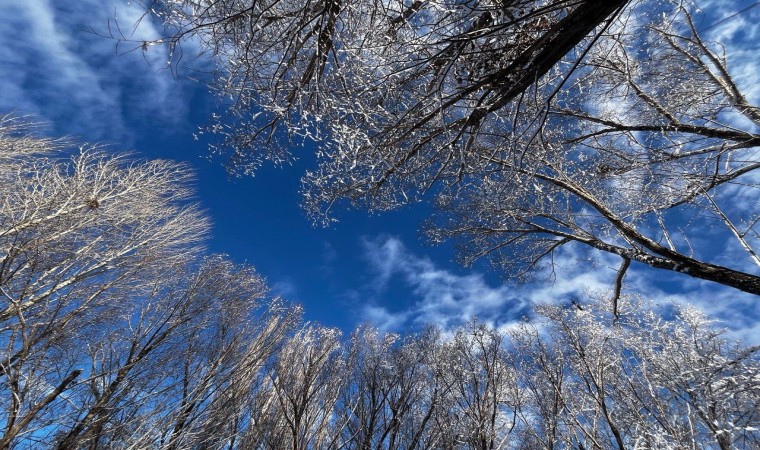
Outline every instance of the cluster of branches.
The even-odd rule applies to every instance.
[[[669,321],[633,301],[613,326],[603,304],[540,309],[543,319],[503,332],[475,322],[446,334],[432,328],[405,339],[364,326],[344,342],[339,331],[301,322],[299,310],[267,298],[265,282],[249,267],[236,265],[219,256],[200,258],[207,220],[188,200],[188,170],[167,161],[131,161],[84,146],[73,156],[65,151],[66,142],[32,136],[23,121],[5,116],[0,122],[0,314],[0,448],[294,449],[347,449],[670,448],[751,448],[760,445],[760,349],[731,345],[705,317],[692,309],[680,310]]]
[[[549,264],[558,249],[571,244],[621,257],[618,287],[631,261],[760,294],[758,246],[757,179],[760,114],[731,75],[722,46],[701,39],[688,6],[677,0],[600,1],[584,0],[388,1],[368,0],[304,1],[164,0],[150,3],[151,11],[167,25],[168,41],[174,49],[184,38],[194,37],[219,65],[213,88],[232,105],[211,129],[223,136],[234,168],[248,173],[266,158],[281,162],[290,156],[278,137],[310,137],[320,142],[318,167],[304,176],[305,207],[316,221],[330,222],[334,205],[347,202],[382,211],[424,198],[432,199],[441,209],[428,225],[431,240],[460,239],[465,264],[487,255],[510,275],[528,275]],[[726,257],[698,242],[708,234],[727,242]]]
[[[233,104],[228,117],[214,128],[228,139],[225,144],[233,148],[235,162],[243,172],[254,169],[265,157],[279,162],[289,154],[286,146],[276,145],[278,132],[319,138],[324,133],[339,135],[341,139],[370,139],[372,146],[390,146],[399,151],[415,151],[411,147],[433,148],[449,135],[463,133],[454,140],[465,139],[489,111],[496,111],[545,74],[569,51],[623,6],[626,0],[490,0],[482,2],[449,1],[369,0],[302,1],[278,0],[243,2],[236,0],[164,0],[144,2],[145,7],[167,25],[168,36],[162,40],[175,53],[185,37],[198,38],[204,51],[211,53],[222,68],[213,87]],[[250,152],[254,146],[261,154]]]
[[[451,237],[465,238],[463,255],[466,263],[486,254],[503,267],[524,273],[539,267],[542,260],[566,244],[577,244],[621,257],[621,278],[631,261],[723,284],[749,293],[760,294],[757,171],[760,167],[760,108],[751,104],[729,72],[722,48],[703,42],[688,10],[681,9],[639,28],[627,23],[641,20],[645,13],[634,8],[621,15],[607,38],[599,41],[579,69],[579,73],[551,105],[533,104],[535,113],[512,116],[518,121],[546,112],[539,129],[523,121],[522,134],[511,136],[512,142],[495,142],[470,148],[471,168],[482,179],[441,192],[435,199],[442,210],[428,231],[434,241]],[[725,244],[714,246],[702,240],[708,236]]]
[[[65,141],[36,137],[22,118],[0,117],[0,349],[0,448],[190,448],[194,445],[213,446],[236,434],[233,412],[243,414],[241,393],[259,383],[260,369],[271,359],[285,337],[299,324],[300,312],[275,300],[265,301],[266,283],[249,267],[235,265],[220,256],[202,257],[202,244],[209,222],[190,200],[188,169],[167,161],[134,161],[85,146],[72,155]]]

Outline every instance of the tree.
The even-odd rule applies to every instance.
[[[167,37],[158,42],[168,43],[173,55],[184,38],[195,37],[222,67],[213,88],[233,103],[228,118],[213,127],[227,138],[225,144],[233,148],[235,164],[247,172],[266,158],[281,161],[289,155],[286,147],[273,145],[279,130],[296,135],[319,137],[326,132],[342,141],[367,139],[364,151],[388,145],[412,158],[424,148],[424,152],[433,152],[448,135],[463,134],[453,140],[466,142],[489,112],[499,110],[554,67],[570,51],[614,15],[628,1],[566,0],[499,0],[486,2],[339,0],[325,2],[277,0],[250,3],[235,1],[165,0],[145,3],[145,7],[167,25]]]
[[[639,299],[628,297],[618,312],[618,320],[612,324],[613,308],[604,297],[584,300],[583,310],[572,306],[538,306],[536,319],[503,331],[475,321],[444,334],[431,329],[401,340],[365,327],[353,335],[350,352],[358,363],[343,385],[340,401],[335,404],[333,438],[325,448],[372,449],[457,449],[684,448],[755,448],[760,441],[757,408],[760,401],[760,347],[746,347],[732,341],[719,326],[693,307],[658,308]]]
[[[482,180],[439,195],[437,201],[445,213],[429,233],[435,238],[466,237],[465,262],[487,254],[506,267],[517,267],[523,272],[537,268],[542,260],[566,244],[576,243],[623,258],[617,286],[631,261],[720,283],[749,293],[760,294],[757,211],[754,207],[758,187],[754,173],[760,166],[757,149],[760,144],[758,108],[750,104],[728,70],[726,56],[700,38],[690,13],[682,7],[658,22],[646,22],[646,29],[632,24],[644,14],[633,8],[590,53],[582,74],[557,100],[541,128],[506,146],[496,144],[472,152],[481,165],[473,170],[485,176]],[[725,239],[730,249],[744,254],[745,259],[725,257],[718,262],[714,250],[693,244],[706,232]],[[735,203],[734,198],[747,198],[747,203]]]
[[[382,445],[389,438],[388,448],[396,448],[394,433],[400,424],[399,411],[389,407],[391,392],[398,387],[403,369],[395,365],[392,356],[394,350],[392,346],[399,336],[382,334],[377,330],[366,326],[356,330],[351,338],[349,354],[352,364],[348,367],[349,371],[345,386],[342,390],[336,408],[337,421],[341,426],[339,443],[348,448],[370,450]]]
[[[268,379],[257,393],[249,430],[244,430],[243,444],[247,449],[256,447],[301,450],[316,448],[328,448],[335,437],[330,427],[336,402],[345,379],[346,368],[342,353],[343,348],[340,342],[340,331],[308,324],[287,339],[272,366],[267,372]]]
[[[616,325],[609,325],[613,310],[605,299],[592,300],[581,309],[562,307],[541,307],[543,331],[535,323],[525,324],[511,334],[515,345],[512,352],[518,364],[519,383],[528,394],[518,417],[529,448],[755,448],[760,441],[757,424],[760,419],[755,411],[760,400],[760,372],[759,347],[743,347],[730,341],[714,323],[693,307],[678,307],[664,315],[655,311],[651,305],[629,298]]]
[[[382,210],[430,197],[440,209],[427,228],[433,242],[454,238],[463,242],[462,260],[467,264],[487,255],[508,274],[520,276],[538,272],[562,246],[575,245],[620,256],[621,262],[614,298],[619,297],[623,278],[631,261],[681,273],[759,294],[760,280],[751,267],[759,264],[755,210],[725,205],[729,193],[752,197],[756,184],[751,175],[757,167],[758,111],[734,80],[719,45],[702,41],[688,9],[677,0],[624,2],[564,1],[408,2],[339,1],[323,3],[275,1],[241,5],[232,1],[200,2],[180,0],[151,3],[153,13],[167,24],[172,49],[188,36],[196,37],[219,64],[214,89],[232,105],[212,128],[232,151],[231,166],[247,174],[267,158],[281,162],[290,157],[280,141],[284,136],[317,139],[319,167],[304,176],[304,208],[316,222],[330,223],[335,205],[346,202]],[[709,252],[693,248],[693,239],[678,230],[697,227],[718,224],[751,262],[716,261]]]
[[[6,448],[33,424],[55,423],[54,404],[60,403],[62,392],[69,390],[84,371],[75,360],[67,360],[69,355],[99,333],[99,327],[110,322],[120,312],[107,306],[130,292],[139,297],[149,288],[144,282],[157,274],[157,266],[172,267],[195,253],[207,227],[206,220],[195,206],[187,203],[189,191],[183,186],[190,174],[181,166],[164,161],[127,165],[124,157],[112,157],[91,147],[84,147],[69,159],[59,154],[63,141],[35,138],[21,119],[5,116],[0,121],[0,170],[2,177],[0,215],[0,339],[4,351],[0,365],[3,434],[0,438],[0,448]]]
[[[301,323],[300,310],[268,297],[263,279],[250,267],[237,265],[220,256],[196,259],[206,227],[203,215],[187,202],[186,171],[169,162],[132,162],[85,147],[68,157],[64,142],[36,137],[19,119],[0,119],[0,159],[3,200],[0,210],[0,345],[0,447],[212,449],[350,449],[699,448],[756,448],[760,443],[760,348],[735,343],[697,309],[686,307],[660,311],[637,299],[628,297],[619,309],[602,298],[577,306],[541,306],[538,319],[503,331],[475,321],[449,332],[429,328],[404,339],[362,327],[347,344],[337,330]]]
[[[449,417],[448,421],[452,425],[445,431],[446,439],[452,448],[463,446],[470,449],[493,450],[509,448],[512,433],[516,428],[516,416],[520,403],[520,392],[513,367],[508,361],[504,335],[484,324],[472,322],[457,330],[451,341],[443,344],[444,355],[442,373],[448,389],[444,396],[446,405],[440,410]]]
[[[354,363],[354,368],[342,390],[340,400],[336,406],[337,429],[340,447],[365,450],[374,449],[424,449],[440,447],[441,430],[436,425],[445,390],[443,379],[445,368],[442,360],[446,355],[440,344],[440,332],[431,328],[417,335],[401,339],[396,335],[383,334],[369,327],[363,327],[354,332],[349,353]]]
[[[202,446],[218,448],[234,444],[248,410],[248,398],[262,374],[262,369],[300,318],[298,310],[287,309],[277,302],[262,302],[266,289],[261,277],[250,268],[237,266],[219,256],[205,258],[198,270],[174,273],[173,281],[156,290],[153,297],[137,304],[126,302],[124,322],[116,323],[105,338],[86,347],[92,361],[87,388],[69,395],[69,404],[76,405],[76,418],[57,440],[56,448],[148,447],[178,449]]]
[[[233,446],[246,418],[250,395],[260,379],[263,368],[300,320],[300,310],[266,298],[266,283],[252,268],[233,264],[220,255],[199,260],[207,227],[206,217],[190,202],[189,170],[168,161],[133,161],[85,145],[71,153],[65,141],[37,137],[22,119],[5,116],[0,122],[0,247],[0,448],[43,446],[53,448],[190,448],[194,446]]]

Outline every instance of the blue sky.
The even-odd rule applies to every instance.
[[[560,267],[555,284],[513,285],[481,264],[468,270],[453,263],[453,245],[430,247],[418,235],[419,223],[427,214],[427,205],[418,205],[389,213],[371,216],[362,211],[345,211],[338,216],[341,221],[329,229],[313,227],[299,208],[299,180],[311,160],[306,156],[284,170],[266,166],[253,178],[228,179],[220,160],[208,160],[207,141],[192,139],[197,127],[205,124],[217,105],[204,86],[181,76],[176,80],[167,68],[165,50],[153,46],[145,53],[115,46],[115,42],[86,31],[91,27],[103,33],[116,17],[122,31],[137,40],[156,38],[158,32],[147,20],[136,30],[131,29],[142,13],[126,2],[106,0],[56,2],[50,0],[3,0],[0,11],[0,112],[31,114],[48,123],[49,134],[70,135],[82,141],[107,143],[114,151],[133,150],[141,158],[167,158],[186,162],[196,170],[198,199],[215,223],[209,251],[229,254],[235,261],[251,263],[267,278],[275,293],[304,305],[307,319],[348,330],[366,320],[389,330],[406,330],[429,322],[449,327],[475,316],[505,327],[528,312],[534,302],[568,302],[570,298],[584,293],[610,290],[619,261],[598,256],[595,268],[576,263],[573,251],[565,251],[558,259]],[[754,330],[760,317],[760,307],[754,298],[679,275],[662,273],[634,265],[626,280],[628,289],[660,302],[694,302],[723,319],[728,327],[755,342],[760,342],[760,332]],[[746,43],[757,39],[760,8],[756,8],[710,29],[713,37],[734,44],[739,63],[735,67],[742,83],[755,86],[757,48]],[[717,19],[755,2],[701,2]],[[185,45],[185,59],[193,55],[193,44]]]

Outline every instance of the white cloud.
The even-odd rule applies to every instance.
[[[133,32],[132,28],[142,14],[139,9],[124,2],[93,0],[66,3],[47,0],[7,0],[0,7],[4,19],[0,23],[0,74],[0,111],[14,111],[25,114],[32,113],[51,123],[57,132],[85,136],[89,139],[107,139],[130,142],[138,130],[131,129],[134,125],[156,119],[176,125],[187,114],[189,101],[182,84],[173,79],[166,67],[167,58],[166,49],[152,47],[144,54],[139,51],[118,55],[115,41],[88,32],[89,27],[107,33],[108,24],[118,23],[129,37],[138,41],[159,37],[159,31],[146,19]]]
[[[368,322],[382,330],[401,330],[408,318],[409,312],[404,312],[392,313],[382,306],[370,305],[364,305],[362,309],[362,313],[364,321]]]
[[[271,290],[274,295],[290,300],[297,299],[298,297],[298,288],[295,282],[288,278],[284,278],[275,281],[271,283]]]
[[[410,291],[410,303],[400,310],[392,311],[387,307],[371,300],[362,306],[362,318],[383,329],[398,330],[405,326],[420,326],[431,323],[447,330],[475,318],[502,327],[517,321],[530,312],[532,305],[537,303],[568,302],[570,298],[607,289],[615,273],[610,270],[603,270],[580,272],[567,264],[566,270],[558,271],[555,284],[545,286],[505,284],[493,285],[488,282],[483,274],[474,271],[467,274],[457,274],[438,267],[431,259],[411,253],[397,237],[383,237],[364,241],[365,252],[373,277],[370,287],[374,290],[375,297],[379,297],[391,283],[399,282]],[[563,265],[564,257],[559,257],[556,264]],[[372,297],[365,294],[362,298]]]
[[[705,30],[706,39],[720,43],[722,47],[717,50],[724,50],[728,56],[728,67],[740,88],[754,105],[760,102],[760,87],[756,81],[758,70],[760,66],[757,55],[760,50],[760,6],[745,2],[734,2],[722,0],[701,0],[695,3],[702,9],[703,13],[695,16],[698,30]]]
[[[353,293],[354,300],[363,302],[360,313],[363,321],[367,321],[384,330],[397,331],[405,328],[432,324],[448,330],[475,317],[500,328],[509,328],[529,313],[534,305],[541,303],[569,304],[571,298],[583,299],[588,296],[610,296],[620,260],[612,256],[596,254],[591,261],[570,247],[555,256],[555,283],[519,285],[509,283],[491,285],[482,274],[475,271],[462,275],[440,268],[429,258],[413,254],[398,238],[385,236],[364,241],[365,252],[373,278],[369,286],[373,293]],[[712,283],[634,263],[628,270],[624,285],[624,292],[637,294],[648,300],[666,307],[673,304],[691,304],[701,308],[712,317],[718,319],[735,336],[750,344],[760,343],[760,303],[755,296]],[[411,292],[407,302],[400,306],[378,304],[378,297],[388,298],[387,291],[395,282]]]

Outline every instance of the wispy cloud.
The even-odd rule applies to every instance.
[[[570,298],[607,288],[614,274],[611,270],[591,271],[580,273],[570,267],[558,272],[555,284],[540,286],[490,283],[483,274],[475,271],[465,274],[458,274],[439,267],[429,258],[411,253],[399,238],[385,236],[364,241],[365,254],[373,277],[369,285],[374,293],[361,296],[370,300],[362,306],[363,319],[374,323],[379,327],[394,330],[400,329],[404,326],[419,326],[430,324],[446,329],[456,326],[474,318],[499,326],[507,325],[530,313],[532,305],[536,303],[568,302]],[[371,298],[388,297],[385,291],[392,283],[401,283],[410,293],[410,300],[403,308],[394,310],[378,303]]]
[[[296,284],[292,279],[288,278],[282,278],[271,282],[271,290],[274,295],[290,300],[297,299],[299,295],[298,288]]]
[[[376,305],[367,304],[362,307],[362,315],[363,321],[370,323],[379,329],[388,331],[395,330],[399,330],[403,329],[412,311],[389,312],[385,307]]]
[[[429,258],[412,253],[397,237],[383,236],[362,241],[371,276],[366,292],[354,293],[355,300],[362,302],[360,308],[361,320],[369,322],[382,329],[393,331],[430,324],[449,329],[475,318],[498,327],[509,327],[531,313],[532,306],[541,303],[569,304],[571,298],[583,298],[589,295],[610,297],[619,261],[608,255],[598,255],[592,260],[569,248],[555,257],[556,277],[554,283],[518,285],[511,283],[498,284],[490,283],[483,274],[475,271],[465,274],[458,274],[440,267]],[[675,304],[691,304],[700,307],[713,317],[718,319],[737,337],[749,343],[760,343],[760,303],[755,296],[679,274],[649,268],[635,263],[629,270],[625,281],[624,292],[638,295],[665,308]],[[383,298],[388,301],[388,290],[396,284],[409,291],[408,301],[402,305],[382,304],[378,299]]]
[[[127,36],[136,41],[159,38],[159,30],[148,20],[143,20],[138,28],[133,29],[143,12],[126,2],[87,0],[76,2],[55,2],[51,0],[7,0],[0,7],[4,19],[0,23],[0,90],[0,111],[14,111],[25,114],[34,114],[56,127],[55,132],[85,136],[89,139],[107,139],[129,144],[138,130],[132,129],[149,120],[167,121],[170,125],[179,123],[187,114],[189,102],[187,84],[177,83],[166,68],[168,57],[164,48],[152,47],[146,52],[138,51],[117,55],[115,41],[87,32],[91,28],[106,32],[109,23],[119,23]]]
[[[728,56],[729,69],[742,90],[751,102],[755,104],[760,101],[760,87],[756,81],[758,70],[760,66],[757,55],[760,50],[760,6],[754,5],[749,1],[701,0],[696,4],[702,9],[694,18],[699,31],[703,31],[708,40],[720,43],[719,51],[724,51]]]

